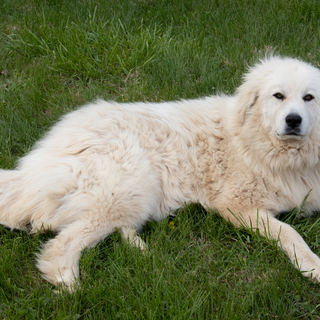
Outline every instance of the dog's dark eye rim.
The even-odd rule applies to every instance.
[[[305,101],[310,101],[314,99],[314,96],[310,95],[312,94],[308,94],[304,96],[303,99]]]
[[[282,96],[282,94],[278,92],[273,95],[273,96],[277,98],[277,99],[284,100],[285,98],[283,94]]]

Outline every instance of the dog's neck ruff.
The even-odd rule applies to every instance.
[[[287,171],[291,174],[295,173],[300,175],[309,170],[313,170],[320,171],[320,163],[319,159],[320,153],[320,146],[314,143],[314,141],[310,138],[307,140],[280,140],[275,137],[271,137],[261,130],[257,135],[249,137],[247,135],[246,130],[243,130],[239,136],[235,137],[235,144],[238,151],[246,165],[254,171],[258,173],[270,174],[283,174]]]

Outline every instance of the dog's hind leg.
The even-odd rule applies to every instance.
[[[132,227],[124,227],[121,221],[109,219],[105,215],[103,218],[96,216],[86,216],[66,227],[53,239],[47,242],[38,256],[37,265],[38,269],[43,273],[43,277],[52,284],[57,285],[61,284],[66,287],[69,291],[73,291],[73,286],[79,276],[79,262],[81,255],[81,251],[85,248],[91,248],[111,234],[114,230],[119,229],[122,234],[124,239],[143,250],[147,247],[143,240],[136,235],[136,230]]]
[[[112,222],[105,220],[103,221],[96,219],[83,218],[73,223],[61,231],[56,237],[45,244],[40,254],[38,255],[37,264],[38,269],[43,273],[43,277],[52,284],[57,285],[61,284],[66,287],[71,291],[76,280],[79,276],[79,262],[81,255],[81,251],[85,248],[89,248],[101,241],[114,231],[115,227]]]
[[[114,170],[104,180],[105,185],[101,187],[100,184],[90,186],[85,192],[79,191],[72,194],[65,200],[65,204],[58,209],[52,219],[47,221],[48,224],[52,223],[55,230],[59,231],[58,235],[47,243],[38,257],[38,267],[48,281],[56,285],[62,283],[72,289],[73,283],[79,276],[79,262],[82,249],[91,247],[101,241],[114,231],[119,229],[125,239],[141,248],[145,247],[142,240],[136,235],[135,230],[139,230],[148,219],[158,219],[162,217],[159,210],[159,196],[160,190],[158,181],[152,177],[152,172],[147,176],[150,181],[138,184],[136,179],[143,175],[139,173],[137,177],[130,173],[129,177],[122,172]],[[105,177],[105,171],[100,174],[94,173],[100,176]],[[124,176],[123,180],[120,175]]]

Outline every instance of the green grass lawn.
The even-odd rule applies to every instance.
[[[171,0],[1,0],[0,8],[0,168],[13,168],[18,158],[26,154],[37,140],[64,114],[98,97],[124,102],[131,101],[158,101],[191,98],[222,92],[233,93],[247,67],[269,52],[301,58],[318,66],[320,59],[320,2],[313,0]],[[43,242],[55,235],[49,234],[33,235],[0,227],[0,319],[265,319],[320,319],[320,286],[304,278],[291,264],[285,255],[271,242],[247,230],[237,230],[211,211],[207,213],[200,205],[188,204],[175,217],[156,224],[150,221],[141,234],[150,249],[144,254],[122,242],[119,234],[115,233],[99,245],[83,253],[80,264],[82,286],[72,295],[54,293],[52,286],[41,278],[35,266],[35,253],[39,251]],[[284,221],[289,221],[302,235],[314,252],[320,255],[320,218],[316,216],[300,220],[291,214],[280,217]]]

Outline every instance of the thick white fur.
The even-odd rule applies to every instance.
[[[48,281],[54,284],[64,283],[72,288],[72,284],[79,275],[78,264],[83,247],[91,247],[106,237],[116,229],[121,231],[125,239],[144,250],[145,244],[136,234],[148,219],[158,220],[162,219],[188,201],[198,201],[205,206],[217,210],[228,220],[238,226],[245,224],[259,229],[260,233],[273,239],[280,239],[279,244],[289,257],[294,265],[308,276],[320,281],[320,259],[312,252],[299,234],[291,227],[275,218],[278,213],[291,210],[300,205],[308,192],[312,191],[305,204],[305,209],[311,212],[320,209],[320,71],[310,65],[294,59],[271,57],[251,68],[244,78],[244,82],[234,96],[217,96],[200,99],[160,103],[134,103],[122,104],[99,100],[67,115],[51,129],[45,138],[38,142],[33,151],[21,159],[16,170],[0,172],[0,223],[10,228],[31,228],[31,232],[36,232],[49,228],[57,232],[57,236],[46,244],[38,258],[38,267]],[[296,136],[286,135],[286,116],[292,113],[300,115],[302,119],[300,134]],[[316,97],[311,101],[302,100],[307,93]],[[286,97],[282,100],[273,96],[279,92]]]

